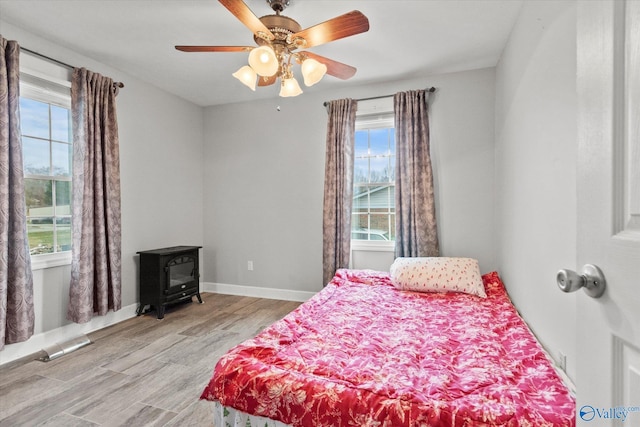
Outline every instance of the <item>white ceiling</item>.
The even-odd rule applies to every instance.
[[[216,0],[0,0],[0,19],[59,45],[113,67],[202,106],[214,105],[277,96],[277,85],[251,91],[230,75],[246,63],[247,53],[187,53],[176,51],[173,45],[254,45],[251,32]],[[458,71],[495,66],[505,45],[524,0],[291,0],[291,5],[282,13],[293,18],[305,28],[353,10],[360,10],[370,20],[370,31],[309,49],[313,52],[356,67],[358,71],[352,79],[344,81],[328,76],[315,86],[303,90],[314,91],[415,77],[422,75]],[[273,13],[265,0],[244,0],[257,17]]]

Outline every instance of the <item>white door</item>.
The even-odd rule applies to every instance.
[[[603,271],[607,284],[605,294],[597,300],[580,291],[577,300],[577,321],[578,325],[576,378],[577,398],[577,424],[587,426],[640,426],[640,0],[585,0],[578,3],[577,23],[578,154],[577,171],[578,189],[577,270],[585,264],[595,264]]]

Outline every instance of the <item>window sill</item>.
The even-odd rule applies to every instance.
[[[395,241],[375,241],[355,240],[351,240],[351,251],[373,251],[390,252],[394,252],[395,248]]]
[[[70,265],[71,263],[71,251],[66,251],[68,252],[63,252],[51,254],[33,255],[31,257],[31,266],[32,270],[37,270],[56,267]]]

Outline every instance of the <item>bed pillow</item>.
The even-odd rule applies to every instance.
[[[486,294],[477,259],[468,258],[444,257],[399,257],[392,263],[390,270],[390,276],[393,284],[397,289],[421,292],[461,292],[485,298]]]

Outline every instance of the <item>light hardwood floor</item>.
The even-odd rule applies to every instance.
[[[266,326],[281,318],[301,304],[296,302],[202,293],[204,304],[192,303],[176,305],[168,308],[164,320],[157,320],[154,312],[128,320],[88,335],[92,344],[53,361],[22,360],[0,367],[0,426],[201,426],[213,426],[210,402],[198,400],[219,357],[231,347],[253,336]]]

